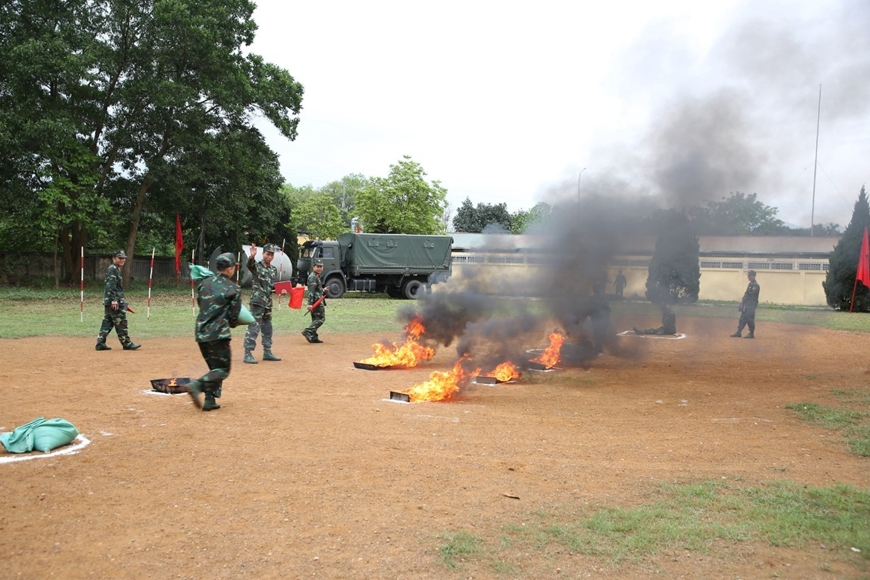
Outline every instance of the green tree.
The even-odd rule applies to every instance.
[[[506,203],[494,204],[487,204],[479,203],[475,206],[472,205],[470,199],[466,198],[453,221],[454,228],[457,232],[478,233],[494,228],[510,231],[512,226],[512,216],[508,210]]]
[[[865,227],[870,227],[870,207],[865,189],[863,186],[854,207],[851,220],[841,238],[831,253],[829,259],[829,269],[823,285],[828,305],[837,310],[850,310],[857,271],[861,246]],[[855,295],[855,303],[851,310],[858,312],[870,312],[870,291],[859,282]]]
[[[415,162],[407,155],[396,164],[391,166],[388,178],[372,178],[369,184],[357,194],[357,209],[366,232],[375,233],[429,234],[445,233],[441,219],[446,203],[446,191],[438,181],[427,182],[425,178],[426,174],[420,165]]]
[[[552,209],[550,205],[544,202],[540,202],[528,210],[519,210],[511,215],[510,221],[511,225],[511,233],[516,234],[521,234],[536,230],[542,226],[549,218]]]
[[[341,180],[331,182],[322,187],[320,191],[330,196],[339,213],[339,219],[344,228],[344,231],[349,231],[351,221],[356,215],[356,199],[359,192],[369,184],[368,178],[361,174],[350,174],[341,178]]]
[[[717,202],[708,202],[705,206],[687,208],[687,213],[693,224],[694,230],[701,235],[781,235],[790,232],[784,223],[776,217],[777,209],[766,205],[759,201],[755,193],[748,195],[737,192]]]
[[[648,278],[646,284],[646,298],[652,302],[659,303],[693,303],[697,301],[700,288],[699,241],[692,231],[690,222],[684,215],[672,210],[662,211],[657,221],[662,225],[650,263]]]
[[[339,234],[349,232],[349,224],[345,225],[341,218],[339,207],[335,204],[332,195],[322,190],[312,192],[298,197],[293,212],[295,225],[298,233],[307,235],[313,239],[336,240]]]
[[[250,117],[257,112],[272,122],[287,139],[295,139],[303,88],[287,72],[246,51],[257,27],[251,18],[255,5],[247,0],[203,0],[191,3],[174,0],[68,0],[1,3],[0,12],[0,142],[11,147],[9,159],[29,161],[15,164],[19,171],[5,177],[35,192],[48,230],[58,229],[67,270],[71,274],[79,247],[85,247],[92,225],[107,222],[105,213],[109,206],[124,215],[127,253],[133,253],[142,219],[148,214],[153,185],[172,174],[173,166],[204,137],[250,126]],[[246,196],[246,191],[234,191],[232,196]]]

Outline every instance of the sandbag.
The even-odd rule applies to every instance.
[[[47,419],[40,417],[30,422],[20,426],[8,433],[0,433],[0,442],[9,453],[27,453],[35,449],[40,451],[47,452],[71,442],[79,433],[73,424],[62,418]]]
[[[190,277],[195,280],[201,280],[207,278],[212,277],[216,275],[213,271],[206,267],[198,265],[190,264],[189,263]]]

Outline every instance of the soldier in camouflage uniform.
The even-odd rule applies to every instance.
[[[223,253],[216,259],[217,275],[205,278],[197,286],[197,297],[199,308],[199,314],[196,321],[195,336],[203,357],[209,368],[209,372],[188,384],[189,392],[196,407],[208,411],[221,408],[215,399],[221,397],[222,381],[228,377],[231,368],[230,329],[236,327],[242,306],[240,287],[232,280],[236,266],[235,256],[231,253]],[[199,401],[199,394],[205,392],[204,404]]]
[[[302,333],[309,343],[320,343],[324,342],[318,336],[317,330],[322,326],[325,321],[325,300],[323,300],[315,307],[312,306],[324,296],[324,292],[322,283],[320,276],[323,270],[323,264],[321,260],[315,260],[312,267],[312,271],[309,275],[307,283],[308,291],[308,311],[311,314],[312,322]]]
[[[676,325],[676,316],[666,303],[661,304],[662,314],[662,326],[657,328],[643,329],[638,329],[637,327],[633,327],[635,334],[640,335],[648,334],[661,336],[668,335],[673,335],[677,334]]]
[[[247,267],[252,275],[252,293],[250,301],[250,310],[256,321],[248,326],[245,336],[244,343],[245,352],[243,362],[250,364],[258,364],[252,353],[255,348],[258,334],[262,329],[263,361],[278,361],[282,360],[271,352],[273,331],[272,324],[272,294],[274,290],[274,284],[278,277],[278,271],[271,263],[278,248],[275,244],[266,244],[263,249],[263,259],[261,263],[255,260],[257,247],[252,242],[250,250],[250,256],[247,261]]]
[[[100,351],[112,349],[106,343],[106,339],[113,327],[125,351],[138,349],[141,345],[132,342],[128,334],[128,325],[126,317],[127,305],[124,294],[122,274],[120,269],[125,264],[127,257],[123,250],[117,250],[112,257],[112,264],[107,268],[103,302],[104,306],[104,317],[99,332],[95,350]]]
[[[759,301],[760,287],[756,280],[756,272],[750,269],[747,273],[749,283],[738,309],[741,313],[737,331],[730,337],[741,337],[742,331],[745,326],[748,326],[749,332],[745,338],[753,339],[755,327],[755,314]]]

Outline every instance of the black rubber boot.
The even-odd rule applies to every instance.
[[[247,350],[246,349],[244,357],[243,362],[249,364],[258,364],[258,362],[253,356],[251,351]]]
[[[205,396],[205,401],[202,407],[202,411],[209,411],[219,409],[221,408],[221,405],[217,403],[213,394],[207,393]]]
[[[264,350],[263,360],[266,361],[279,361],[283,360],[281,358],[274,355],[271,351],[272,350]]]
[[[95,349],[96,351],[100,351],[111,350],[111,346],[110,348],[105,342],[99,341],[96,344]]]

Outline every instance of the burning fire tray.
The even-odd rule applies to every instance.
[[[187,393],[187,386],[192,380],[188,377],[178,377],[174,379],[151,379],[152,390],[163,393],[176,394]],[[174,380],[176,384],[169,384],[173,382]]]
[[[355,368],[365,370],[389,370],[402,367],[388,366],[382,366],[365,363],[354,361],[353,364]]]
[[[500,384],[504,381],[500,381],[497,377],[483,376],[478,376],[474,378],[474,382],[478,384],[491,385],[495,385]]]
[[[525,364],[525,368],[529,370],[543,371],[548,370],[548,367],[544,364],[538,362],[528,361]]]
[[[409,394],[394,391],[390,391],[390,400],[405,402],[410,402],[410,398]]]

